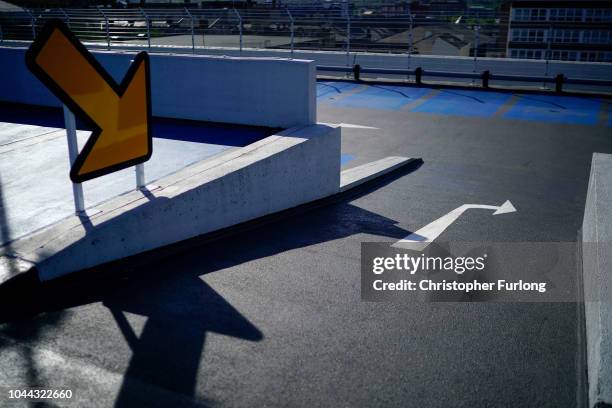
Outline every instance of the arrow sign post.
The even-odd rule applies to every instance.
[[[74,114],[69,109],[66,105],[63,105],[64,120],[67,136],[68,148],[70,164],[72,167],[78,155],[78,143],[76,131],[76,122]],[[85,208],[82,184],[73,182],[72,184],[76,215],[82,215],[85,213]]]
[[[137,54],[121,84],[117,84],[114,80],[95,58],[79,41],[61,20],[51,20],[44,27],[26,54],[26,63],[29,69],[84,123],[93,130],[90,137],[72,165],[69,178],[76,184],[147,161],[152,155],[150,81],[149,57],[145,51]]]
[[[410,249],[422,251],[465,212],[470,209],[483,209],[494,210],[493,215],[505,214],[517,211],[510,201],[506,201],[501,206],[497,206],[473,204],[465,204],[453,210],[447,214],[432,222],[413,233],[403,239],[392,245],[393,247]]]

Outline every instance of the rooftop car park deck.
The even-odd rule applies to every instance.
[[[395,242],[464,203],[500,204],[509,199],[518,211],[498,218],[486,212],[468,212],[441,234],[439,241],[522,242],[576,242],[583,215],[592,151],[612,153],[612,119],[609,99],[521,93],[326,81],[317,82],[318,122],[342,124],[342,166],[347,169],[394,154],[422,158],[423,162],[327,205],[211,242],[196,244],[183,252],[138,268],[131,278],[105,283],[86,293],[63,292],[29,305],[45,311],[33,318],[5,320],[0,327],[0,383],[32,384],[43,380],[48,387],[75,388],[76,402],[97,401],[102,405],[131,405],[153,398],[158,405],[295,406],[456,406],[459,397],[463,406],[537,406],[576,407],[582,375],[579,306],[575,303],[364,303],[359,296],[361,242]],[[0,153],[9,157],[26,150],[42,161],[38,163],[15,156],[1,170],[4,202],[25,192],[8,181],[35,183],[38,189],[53,188],[35,177],[43,171],[58,177],[68,174],[64,132],[40,122],[34,127],[13,123],[0,126],[1,149],[7,149],[11,141],[23,148]],[[250,130],[248,137],[234,129],[173,127],[171,132],[157,123],[155,143],[163,153],[145,166],[151,180],[178,167],[262,137],[261,130]],[[91,204],[132,187],[133,170],[111,175],[118,185],[103,189],[93,182],[85,187]],[[66,191],[55,216],[72,211],[68,180],[56,185]],[[559,272],[577,278],[575,265],[566,264]],[[161,157],[174,159],[171,165],[155,164]],[[543,268],[556,260],[538,259]],[[235,136],[242,142],[228,143]]]

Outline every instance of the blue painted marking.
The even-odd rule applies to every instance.
[[[170,119],[154,118],[152,130],[153,136],[155,138],[169,139],[218,145],[242,147],[264,138],[274,133],[272,129],[260,127],[245,126],[208,123]]]
[[[511,95],[506,93],[474,91],[468,90],[442,90],[441,92],[425,102],[411,110],[413,112],[421,112],[448,115],[468,116],[477,117],[490,117],[509,99]]]
[[[515,105],[504,114],[504,118],[511,119],[528,120],[546,122],[575,124],[590,125],[594,125],[597,123],[601,102],[596,100],[586,98],[562,96],[542,95],[518,95],[520,99]]]
[[[430,92],[428,88],[419,88],[395,86],[388,86],[370,85],[362,90],[347,96],[335,102],[334,105],[342,107],[389,110],[399,110],[405,105],[418,99]]]
[[[356,156],[348,154],[341,154],[341,166],[343,166],[356,158]]]
[[[360,85],[355,83],[347,82],[317,82],[317,98],[319,102],[332,102],[337,99],[343,96],[344,93],[351,91],[359,87]]]

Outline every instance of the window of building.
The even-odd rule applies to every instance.
[[[522,42],[541,43],[546,41],[546,29],[532,29],[522,28],[520,29],[512,29],[512,33],[511,37],[511,41]]]
[[[511,58],[526,59],[542,59],[545,54],[545,50],[531,49],[512,49],[510,54]]]
[[[595,62],[612,62],[612,52],[606,51],[581,51],[580,61]]]
[[[551,51],[551,59],[555,60],[572,61],[577,61],[580,56],[580,53],[575,51],[567,50],[555,50]]]
[[[592,22],[612,22],[612,9],[609,8],[605,9],[585,9],[585,21]]]
[[[512,12],[512,20],[519,21],[523,21],[527,19],[526,11],[527,13],[528,11],[528,9],[523,9],[519,8],[517,9],[513,9]]]
[[[556,29],[553,33],[553,39],[552,37],[553,42],[560,43],[580,43],[580,30],[564,29]]]
[[[581,43],[588,44],[612,44],[612,31],[604,30],[583,30],[583,35]]]
[[[545,21],[547,18],[547,9],[541,8],[517,8],[513,9],[512,16],[512,20],[517,21]]]
[[[549,19],[552,21],[583,21],[583,16],[585,9],[565,8],[556,8],[554,9],[550,9],[549,14]]]

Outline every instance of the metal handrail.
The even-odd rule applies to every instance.
[[[430,50],[423,48],[425,31],[431,29],[443,34],[474,37],[475,26],[481,27],[483,34],[497,32],[507,19],[507,15],[494,12],[465,12],[462,24],[454,24],[455,12],[432,12],[424,13],[407,8],[392,15],[384,11],[370,7],[373,15],[359,14],[355,10],[327,9],[308,7],[289,7],[282,9],[207,9],[189,8],[147,9],[148,20],[152,22],[148,36],[145,31],[147,17],[142,16],[138,8],[114,9],[100,7],[96,9],[29,9],[22,12],[0,12],[0,19],[9,22],[13,20],[13,30],[4,28],[4,37],[20,40],[32,39],[23,35],[23,26],[31,26],[34,33],[37,17],[28,21],[21,16],[37,16],[41,23],[55,14],[62,13],[64,19],[74,25],[78,35],[91,40],[103,41],[115,47],[121,47],[146,35],[147,40],[180,35],[191,36],[190,40],[195,49],[195,37],[199,35],[207,20],[221,21],[210,35],[237,35],[239,44],[253,48],[283,48],[294,49],[298,44],[301,49],[342,50],[348,53],[366,51],[380,51],[404,54],[429,54]],[[487,35],[484,45],[488,54],[503,55],[505,48],[491,40],[491,35]],[[480,45],[473,45],[459,52],[469,52],[478,58]],[[270,39],[256,42],[250,37],[247,45],[246,36],[264,36]],[[287,44],[280,44],[272,37],[287,36]],[[180,20],[191,21],[195,27],[191,30],[191,24],[181,24]],[[141,26],[133,23],[138,20],[143,20]],[[408,33],[404,40],[400,34],[404,32]],[[238,19],[238,25],[232,21],[232,17]]]
[[[551,71],[560,69],[553,62],[550,50],[556,23],[551,21],[540,46],[549,50],[545,54],[546,60],[536,61],[523,73],[493,66],[489,57],[505,57],[506,46],[495,40],[510,17],[507,13],[485,11],[465,12],[459,21],[455,12],[424,12],[409,8],[408,3],[406,8],[392,14],[381,9],[369,8],[372,14],[350,9],[326,9],[311,7],[289,7],[274,9],[212,9],[192,8],[142,9],[138,8],[116,9],[100,7],[95,8],[26,9],[22,11],[3,12],[0,8],[0,42],[4,45],[18,44],[31,40],[46,21],[52,18],[62,18],[88,47],[104,46],[108,49],[130,49],[145,47],[161,52],[190,47],[192,53],[213,53],[249,50],[269,50],[266,54],[294,56],[302,52],[301,58],[316,58],[319,70],[353,73],[355,65],[360,65],[360,73],[415,76],[413,67],[424,64],[421,76],[478,79],[481,75],[480,71],[501,71],[496,74],[490,72],[488,79],[530,82],[553,82],[558,79],[550,75]],[[460,49],[463,58],[433,61],[438,57],[431,49],[437,41],[454,41]],[[603,82],[592,78],[574,78],[563,77],[562,84],[590,85]],[[307,51],[334,51],[329,53],[303,55]],[[432,55],[430,63],[423,61],[424,56]],[[400,62],[387,65],[391,57]],[[346,61],[340,61],[334,56],[346,57]],[[454,62],[463,60],[461,68]],[[591,76],[596,75],[598,70],[593,69]],[[514,59],[518,65],[522,60]]]

